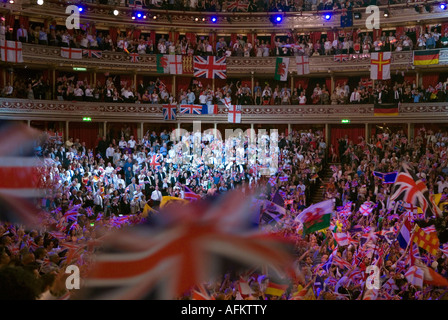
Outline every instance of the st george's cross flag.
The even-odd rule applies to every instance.
[[[297,72],[298,75],[303,75],[308,74],[310,73],[309,66],[309,57],[307,56],[296,56],[296,60]]]
[[[193,59],[194,73],[194,77],[212,79],[227,79],[227,74],[226,57],[220,57],[210,56],[204,57],[198,56],[194,56]]]
[[[229,105],[228,107],[227,105],[228,111],[228,122],[233,123],[241,123],[241,109],[242,111],[241,105]]]
[[[2,61],[14,63],[22,63],[23,61],[22,50],[22,43],[17,41],[1,40],[0,39],[0,43],[1,59]]]
[[[371,71],[370,75],[371,79],[376,80],[385,80],[390,79],[391,54],[391,52],[372,52],[371,55]]]
[[[183,68],[182,55],[168,55],[169,73],[172,74],[177,74],[175,75],[183,74]]]
[[[70,59],[82,59],[82,54],[83,56],[82,49],[74,48],[61,47],[61,57],[67,58]]]

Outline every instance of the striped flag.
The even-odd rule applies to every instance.
[[[397,103],[380,103],[382,104],[375,103],[374,106],[374,116],[395,116],[399,115],[399,104]]]
[[[39,132],[25,125],[13,124],[4,121],[0,121],[0,134],[3,138],[0,143],[0,221],[22,224],[35,228],[39,223],[40,219],[38,215],[41,211],[34,203],[35,200],[44,196],[45,192],[44,186],[45,170],[40,159],[34,155],[34,150],[33,143],[38,140]]]
[[[439,56],[440,50],[435,49],[437,50],[414,50],[413,53],[413,64],[416,65],[426,65],[439,64]]]
[[[193,192],[189,187],[185,186],[184,187],[184,199],[191,201],[195,201],[201,199],[201,196]]]
[[[160,212],[160,223],[140,225],[122,229],[110,234],[104,242],[102,253],[97,256],[92,269],[85,280],[85,290],[83,298],[94,299],[141,299],[153,297],[156,292],[159,299],[172,299],[181,295],[195,285],[206,281],[211,277],[222,272],[224,266],[219,263],[223,258],[237,263],[251,266],[264,264],[280,272],[293,261],[290,252],[291,247],[275,235],[263,233],[252,228],[248,229],[241,224],[247,219],[244,214],[251,205],[251,201],[238,190],[227,193],[215,203],[200,201],[183,205],[181,210],[176,206],[170,206]]]
[[[265,291],[265,294],[269,295],[278,296],[282,296],[286,291],[289,285],[287,284],[278,284],[272,281],[269,281],[268,285]]]

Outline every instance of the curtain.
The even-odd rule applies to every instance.
[[[334,31],[331,31],[327,32],[327,39],[332,42],[336,37],[337,37],[338,33]]]
[[[78,138],[82,144],[82,142],[86,142],[86,147],[94,149],[97,145],[97,140],[99,132],[99,124],[94,122],[70,122],[69,127],[69,136],[74,138],[74,140]]]
[[[373,41],[376,41],[377,38],[381,37],[382,31],[381,27],[380,29],[373,29]]]
[[[274,49],[275,47],[275,43],[276,35],[277,34],[273,33],[271,35],[270,45],[271,49]]]
[[[28,29],[29,27],[29,17],[25,16],[19,16],[19,26],[22,25],[23,25],[25,29]]]
[[[423,85],[425,89],[430,85],[434,87],[439,81],[439,75],[438,73],[434,73],[432,74],[423,74],[422,79],[422,85]]]
[[[295,76],[294,81],[294,85],[296,89],[301,83],[302,88],[307,89],[309,81],[309,78],[296,78]]]
[[[331,94],[334,88],[331,87],[331,78],[326,78],[325,80],[325,84],[328,91],[331,96]]]
[[[191,45],[195,46],[197,41],[196,38],[196,34],[194,33],[186,33],[185,36],[187,40],[189,40]]]
[[[230,42],[229,47],[232,47],[233,45],[237,40],[237,35],[236,33],[232,33],[231,35],[231,39]]]
[[[118,30],[118,28],[114,27],[109,27],[109,35],[110,35],[112,40],[115,45],[117,44]]]
[[[192,79],[191,77],[177,76],[176,77],[176,92],[179,93],[181,89],[185,91],[189,88]],[[179,99],[179,97],[176,97],[176,99]]]
[[[170,31],[169,34],[169,38],[171,42],[172,40],[175,44],[179,38],[179,32],[175,31]]]
[[[317,42],[319,42],[320,44],[321,32],[311,32],[310,37],[311,42],[314,44]]]
[[[439,32],[443,35],[442,36],[447,32],[448,32],[448,22],[443,22],[441,26],[441,31]]]
[[[411,75],[406,75],[404,76],[404,80],[405,82],[409,82],[411,85],[413,81],[416,81],[416,75],[414,74],[409,74]]]
[[[404,36],[404,27],[396,27],[395,35],[395,39],[396,37],[397,39],[401,37],[403,34]]]
[[[360,142],[359,136],[365,138],[365,125],[332,125],[330,130],[331,134],[330,138],[330,142],[337,150],[338,146],[338,139],[343,138],[347,135],[349,141],[352,141],[354,146]]]
[[[339,85],[337,84],[343,85],[345,81],[348,85],[349,79],[348,77],[343,77],[345,78],[337,77],[339,78],[335,78],[335,86]]]

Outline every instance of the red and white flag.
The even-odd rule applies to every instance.
[[[424,274],[423,270],[416,266],[413,266],[409,268],[409,269],[405,274],[405,276],[408,282],[414,286],[422,288],[423,286],[423,280]]]
[[[226,61],[226,57],[220,57],[210,56],[204,57],[198,56],[194,56],[194,63],[193,61],[194,69],[194,77],[197,77],[211,79],[215,78],[226,79],[227,77],[226,70],[227,72]]]
[[[300,75],[310,74],[309,65],[309,57],[307,56],[296,56],[297,74]]]
[[[72,59],[82,59],[82,55],[83,55],[82,49],[75,48],[71,48],[61,47],[61,56],[65,58]]]
[[[391,54],[391,52],[375,52],[371,53],[371,79],[376,80],[385,80],[390,79]]]
[[[182,59],[182,55],[168,55],[169,70],[170,74],[183,74],[183,70],[182,65],[183,64]]]
[[[22,50],[22,43],[20,42],[5,40],[0,40],[0,44],[1,58],[2,61],[13,63],[22,63],[23,61]]]
[[[334,233],[333,236],[336,241],[337,242],[339,246],[346,246],[350,244],[349,238],[346,233]]]
[[[241,123],[241,105],[229,105],[228,107],[227,105],[228,111],[228,122],[235,123]]]

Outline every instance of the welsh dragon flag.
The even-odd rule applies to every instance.
[[[156,58],[157,68],[157,73],[164,73],[169,74],[170,72],[170,65],[168,57],[168,55],[161,54],[157,54]]]
[[[287,58],[277,57],[276,60],[275,77],[274,75],[275,80],[283,81],[287,81],[288,72],[289,62],[289,58]]]
[[[311,206],[298,215],[295,220],[303,224],[303,233],[308,234],[318,230],[320,230],[330,226],[330,220],[332,211],[333,213],[334,204],[334,200],[326,200]]]

